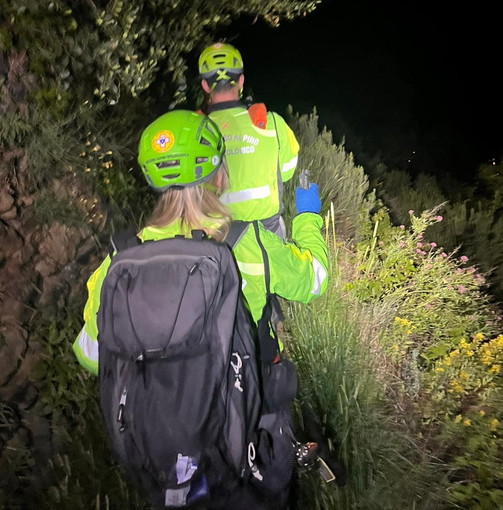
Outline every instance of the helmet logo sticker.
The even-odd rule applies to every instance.
[[[216,167],[220,162],[220,157],[218,155],[214,155],[212,158],[212,164]]]
[[[155,152],[160,153],[164,153],[169,151],[173,147],[175,140],[174,136],[172,132],[168,130],[157,132],[154,136],[152,140],[152,148]]]

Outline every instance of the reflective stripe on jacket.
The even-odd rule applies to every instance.
[[[327,285],[328,259],[327,248],[320,231],[323,222],[319,215],[311,213],[304,213],[294,218],[292,228],[292,238],[295,243],[287,243],[266,229],[259,222],[259,231],[260,239],[268,255],[271,291],[284,299],[306,303],[325,292]],[[260,319],[266,297],[265,274],[262,254],[251,223],[233,249],[242,278],[243,292],[252,316],[256,322]],[[89,279],[87,284],[88,296],[84,311],[85,325],[72,346],[80,364],[90,372],[98,374],[98,354],[97,341],[98,337],[97,316],[101,287],[111,260],[108,256]],[[170,238],[180,234],[190,237],[189,229],[182,229],[178,223],[164,228],[145,227],[138,235],[143,240],[158,240]]]
[[[254,125],[245,106],[239,106],[214,110],[208,116],[217,123],[225,140],[227,165],[229,170],[230,187],[221,197],[221,201],[229,207],[235,220],[250,221],[267,218],[282,212],[282,183],[288,181],[293,175],[297,164],[299,145],[293,132],[281,116],[273,112],[267,112],[267,124],[265,130]]]

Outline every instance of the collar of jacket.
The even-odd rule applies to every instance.
[[[209,113],[216,111],[233,108],[238,107],[246,108],[246,106],[242,101],[238,100],[233,100],[231,101],[226,101],[213,104],[209,107],[208,112]]]

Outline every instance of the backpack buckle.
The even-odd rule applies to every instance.
[[[296,448],[296,460],[299,466],[304,467],[310,469],[314,467],[318,458],[318,443],[314,442],[308,442],[306,443],[297,443]]]

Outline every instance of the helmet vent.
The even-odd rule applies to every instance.
[[[157,168],[160,169],[176,167],[180,166],[180,160],[170,160],[168,161],[164,161],[157,163],[156,164]]]
[[[201,137],[200,142],[202,144],[209,146],[211,146],[211,144],[208,140],[203,137]]]
[[[214,54],[213,58],[216,64],[220,64],[223,65],[225,64],[225,60],[226,54],[224,53]]]
[[[162,179],[167,180],[167,181],[175,179],[179,177],[180,177],[180,173],[175,173],[177,174],[166,174],[162,176]]]
[[[196,160],[196,164],[203,163],[208,161],[208,158],[206,157],[197,157]]]

